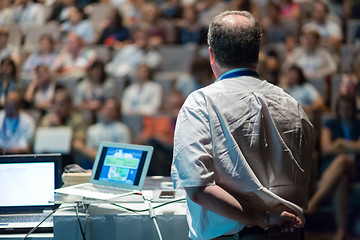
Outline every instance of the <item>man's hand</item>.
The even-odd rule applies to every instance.
[[[269,223],[269,227],[276,226],[280,227],[281,231],[284,232],[292,232],[297,228],[301,228],[304,226],[304,222],[299,218],[294,211],[285,206],[281,204],[270,210],[269,220],[268,225]]]

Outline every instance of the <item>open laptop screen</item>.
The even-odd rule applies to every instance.
[[[30,154],[28,155],[4,155],[0,156],[0,212],[33,211],[53,208],[55,205],[48,202],[53,196],[55,188],[61,187],[61,174],[60,170],[61,162],[61,154]]]
[[[96,170],[94,179],[107,182],[115,182],[130,185],[138,185],[143,171],[145,160],[148,152],[140,150],[134,149],[130,149],[114,147],[103,147],[101,153],[99,161],[99,166]]]

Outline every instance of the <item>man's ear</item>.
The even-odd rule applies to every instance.
[[[211,65],[215,64],[215,57],[213,52],[213,48],[212,50],[211,46],[209,46],[209,50],[210,60]]]

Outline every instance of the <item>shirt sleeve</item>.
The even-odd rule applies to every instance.
[[[174,152],[172,169],[172,173],[171,173],[175,188],[186,187],[191,187],[213,185],[215,184],[213,164],[212,144],[211,140],[209,122],[203,110],[183,107],[179,114],[176,125],[174,141]]]

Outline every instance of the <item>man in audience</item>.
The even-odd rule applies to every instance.
[[[17,91],[13,91],[7,94],[4,110],[0,111],[0,151],[7,154],[24,153],[31,153],[31,141],[34,134],[35,128],[35,122],[33,118],[27,114],[21,111],[22,108],[21,103],[21,94]]]
[[[289,55],[287,57],[283,65],[283,70],[287,71],[292,65],[296,65],[300,67],[303,71],[305,76],[308,80],[311,83],[315,86],[325,100],[328,101],[330,97],[328,91],[327,85],[327,81],[332,75],[336,73],[337,69],[337,65],[335,60],[333,56],[327,49],[320,46],[320,37],[319,33],[315,30],[306,30],[302,37],[302,45],[296,49]]]
[[[119,121],[120,117],[120,107],[115,98],[108,98],[105,102],[99,112],[99,121],[95,124],[88,127],[87,132],[86,142],[86,146],[83,150],[90,158],[93,162],[96,156],[97,150],[101,141],[117,142],[122,143],[131,143],[131,133],[129,128],[123,123]]]
[[[80,77],[84,76],[87,69],[95,60],[97,56],[95,51],[90,49],[86,49],[84,45],[84,41],[79,36],[74,33],[68,33],[66,44],[63,48],[55,60],[52,70],[57,73],[63,78],[67,78]]]
[[[72,129],[72,158],[67,161],[71,161],[73,160],[80,163],[82,156],[82,150],[85,144],[86,128],[86,124],[81,115],[80,115],[73,110],[72,103],[72,99],[70,94],[67,89],[58,89],[55,94],[54,101],[51,112],[45,115],[42,119],[40,125],[43,127],[52,127],[67,126]]]
[[[329,9],[326,3],[322,1],[318,1],[314,4],[313,13],[313,20],[303,26],[303,30],[315,30],[319,32],[321,39],[320,44],[325,47],[328,47],[333,50],[339,51],[341,44],[343,36],[342,35],[342,30],[340,24],[333,20],[329,18]]]
[[[134,43],[124,47],[117,51],[112,61],[107,64],[106,69],[107,73],[113,76],[120,78],[134,76],[138,66],[142,63],[146,63],[151,69],[157,69],[160,65],[162,59],[160,53],[155,49],[150,47],[148,43],[149,36],[145,29],[139,28],[134,33]]]
[[[18,66],[20,62],[20,52],[17,46],[15,46],[8,41],[9,37],[9,29],[5,27],[0,27],[0,61],[5,58],[8,57],[10,57],[15,63]]]
[[[32,0],[17,0],[14,2],[15,22],[19,24],[20,24],[22,32],[25,35],[30,27],[43,25],[45,22],[45,12],[44,8],[41,4],[33,2]]]

